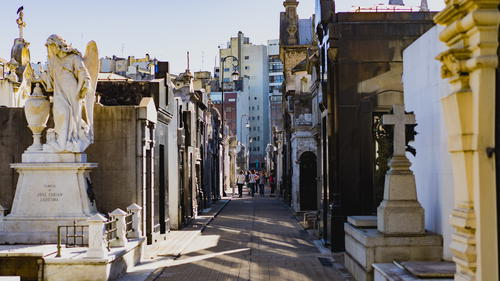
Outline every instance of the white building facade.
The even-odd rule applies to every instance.
[[[248,37],[244,37],[243,33],[239,32],[237,37],[232,37],[227,44],[227,48],[220,50],[220,57],[234,56],[238,58],[239,64],[237,69],[243,79],[248,78],[248,87],[246,83],[242,83],[248,92],[248,111],[242,108],[245,104],[241,97],[238,100],[238,118],[239,120],[246,111],[248,116],[242,118],[243,123],[237,120],[240,133],[236,133],[243,138],[246,134],[246,132],[241,133],[241,129],[248,130],[249,146],[249,167],[255,169],[262,169],[266,152],[266,147],[269,142],[269,102],[268,93],[269,89],[268,58],[267,46],[263,45],[255,45],[251,43]],[[224,68],[219,71],[224,72],[224,83],[231,82],[231,75],[234,71],[233,62],[230,58],[226,60]],[[249,124],[249,128],[245,127],[245,120]],[[246,143],[246,141],[241,139],[240,142]]]

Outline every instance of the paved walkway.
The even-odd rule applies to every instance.
[[[306,232],[301,230],[288,207],[278,199],[266,197],[261,199],[258,195],[254,197],[234,198],[211,223],[200,236],[184,249],[180,256],[158,271],[154,276],[150,276],[150,280],[162,281],[167,280],[189,281],[208,280],[249,280],[253,281],[266,280],[291,280],[298,281],[315,280],[347,280],[344,273],[338,270],[330,255],[322,255],[315,246]],[[324,266],[317,257],[323,258]]]

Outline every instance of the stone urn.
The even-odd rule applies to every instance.
[[[39,85],[37,82],[32,94],[25,102],[24,110],[28,125],[33,134],[33,144],[26,150],[31,151],[42,151],[43,147],[41,143],[41,135],[46,126],[49,117],[50,109],[50,103],[48,99],[43,94],[42,90]]]

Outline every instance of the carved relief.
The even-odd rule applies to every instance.
[[[447,78],[456,77],[461,75],[467,72],[467,69],[465,65],[466,60],[470,58],[470,51],[466,49],[450,49],[438,55],[437,59],[442,62],[441,70],[441,74],[442,78]]]

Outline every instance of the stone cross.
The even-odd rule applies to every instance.
[[[404,109],[404,105],[393,105],[393,114],[389,114],[383,115],[382,121],[384,125],[394,125],[394,138],[393,142],[394,150],[393,156],[405,156],[406,144],[406,125],[416,124],[415,118],[415,114],[406,114]]]

